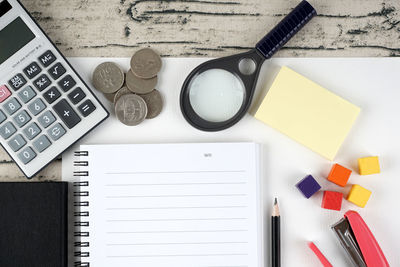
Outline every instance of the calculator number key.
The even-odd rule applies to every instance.
[[[30,79],[34,78],[36,76],[41,72],[41,68],[39,66],[36,62],[32,62],[29,66],[27,66],[24,70],[25,75]]]
[[[54,85],[53,87],[52,87],[43,94],[45,95],[43,95],[46,101],[50,104],[51,104],[61,96],[61,94]]]
[[[22,87],[26,84],[26,80],[25,79],[22,75],[23,74],[18,74],[11,78],[8,83],[11,87],[16,91]]]
[[[22,137],[23,136],[19,134],[17,135],[11,139],[10,140],[8,143],[11,148],[14,152],[19,151],[26,143],[25,139]]]
[[[58,115],[67,126],[70,130],[72,128],[81,121],[80,117],[78,115],[64,98],[63,100],[59,101],[53,108]]]
[[[26,147],[25,149],[21,151],[18,155],[19,159],[26,165],[27,164],[31,161],[36,157],[36,154],[31,147]]]
[[[75,89],[70,93],[68,95],[69,98],[73,104],[77,104],[86,97],[86,95],[80,87],[78,87]]]
[[[45,67],[47,67],[53,63],[56,59],[56,58],[53,53],[49,50],[47,51],[39,57],[39,60],[41,64]]]
[[[69,75],[67,75],[59,81],[58,84],[63,91],[66,92],[68,91],[76,85],[76,83],[74,79]]]
[[[25,110],[23,110],[17,114],[14,118],[15,123],[19,126],[17,127],[22,127],[31,120],[31,118]]]
[[[41,131],[37,124],[35,123],[33,123],[31,124],[23,130],[24,133],[26,137],[30,140],[34,139]]]
[[[49,78],[46,74],[42,74],[40,77],[33,82],[36,88],[40,91],[42,91],[48,87],[51,83],[51,82]]]
[[[4,108],[9,115],[12,115],[21,108],[21,105],[16,98],[12,98],[5,104]]]
[[[48,72],[53,79],[56,80],[62,76],[66,71],[66,70],[62,65],[61,63],[57,63],[48,70]]]
[[[16,128],[14,126],[11,122],[8,122],[1,127],[0,128],[0,134],[4,139],[8,139],[11,136],[16,132]]]
[[[53,114],[49,111],[47,111],[44,113],[39,117],[38,116],[38,120],[42,127],[46,128],[52,124],[56,119]]]
[[[41,112],[46,108],[46,106],[42,100],[38,98],[28,106],[28,108],[33,115],[35,116]]]
[[[4,102],[11,94],[11,93],[8,88],[4,85],[0,86],[0,103]]]
[[[86,117],[92,113],[96,108],[94,104],[90,100],[86,100],[85,102],[81,104],[78,108],[81,114],[85,117]]]
[[[46,135],[42,135],[33,142],[33,145],[36,149],[38,151],[41,153],[42,152],[50,146],[51,144],[50,140],[48,139]]]
[[[23,90],[18,93],[18,96],[23,103],[28,103],[32,98],[36,96],[36,94],[34,90],[33,90],[31,86],[28,86],[23,89]]]
[[[62,125],[59,123],[57,123],[48,130],[48,135],[55,141],[56,141],[63,136],[66,132]]]

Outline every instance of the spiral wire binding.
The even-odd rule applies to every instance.
[[[79,182],[73,182],[74,189],[73,196],[78,201],[74,201],[74,215],[75,219],[74,226],[77,229],[74,232],[74,237],[76,240],[74,243],[75,251],[73,256],[77,258],[73,265],[76,267],[90,267],[90,263],[88,261],[90,254],[89,250],[90,244],[85,238],[89,237],[89,231],[85,230],[85,228],[89,227],[89,223],[88,219],[89,215],[89,211],[83,209],[89,206],[89,202],[84,198],[89,196],[89,192],[86,188],[89,186],[89,182],[80,180]],[[89,177],[89,172],[87,171],[77,170],[72,174],[76,177]],[[80,159],[74,162],[74,167],[88,167],[88,161],[83,161]],[[86,157],[89,155],[88,151],[77,151],[73,153],[75,157]]]

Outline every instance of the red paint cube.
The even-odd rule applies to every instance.
[[[329,191],[324,191],[321,207],[327,209],[340,211],[341,209],[343,194],[339,192]]]
[[[338,164],[334,164],[328,176],[328,180],[340,186],[345,187],[352,172],[352,171]]]

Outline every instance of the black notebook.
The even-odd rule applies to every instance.
[[[5,183],[0,183],[0,266],[3,267],[48,267],[63,267],[67,266],[67,234],[68,224],[67,217],[68,210],[67,206],[68,198],[68,183],[64,182],[37,182],[11,183],[7,182]]]

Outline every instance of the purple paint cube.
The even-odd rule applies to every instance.
[[[308,175],[296,184],[296,186],[299,190],[307,199],[309,198],[321,189],[321,187],[318,183],[313,177],[312,175]]]

